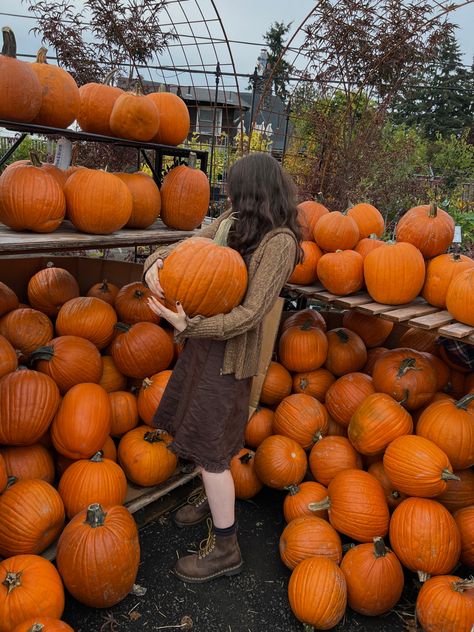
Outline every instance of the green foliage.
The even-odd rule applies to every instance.
[[[435,141],[431,144],[430,151],[430,160],[434,175],[442,177],[442,188],[445,194],[450,194],[464,181],[469,178],[474,179],[474,146],[467,141],[467,133],[465,133],[459,138],[453,134],[448,137],[444,137],[438,132]]]
[[[279,96],[285,102],[288,95],[287,84],[293,70],[293,65],[286,61],[282,54],[285,48],[285,37],[288,33],[292,23],[286,24],[282,22],[275,21],[266,32],[264,36],[264,40],[268,47],[268,63],[273,73],[272,77],[275,94]]]

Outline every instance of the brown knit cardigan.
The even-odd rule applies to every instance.
[[[176,336],[177,341],[193,337],[227,340],[221,374],[234,374],[238,380],[256,375],[262,339],[262,322],[264,317],[274,304],[298,260],[299,249],[297,240],[293,232],[285,228],[278,228],[266,234],[248,261],[248,287],[242,303],[227,314],[220,314],[210,317],[197,316],[188,319],[186,329]],[[144,275],[158,258],[164,259],[178,244],[173,244],[159,249],[147,258],[144,265]],[[230,216],[230,210],[195,234],[213,239],[222,220]]]

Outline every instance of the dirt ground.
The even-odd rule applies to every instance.
[[[147,589],[146,595],[138,597],[131,595],[111,610],[103,611],[86,608],[69,597],[63,619],[78,632],[131,632],[190,629],[196,632],[303,632],[303,627],[292,614],[287,598],[287,585],[290,573],[279,559],[278,542],[284,523],[281,507],[284,493],[266,489],[251,501],[238,501],[239,540],[245,560],[245,569],[239,576],[218,579],[212,582],[199,585],[183,584],[171,570],[178,555],[198,548],[200,541],[207,536],[206,524],[180,530],[175,527],[168,514],[140,529],[142,555],[137,584]],[[416,595],[413,576],[408,574],[406,594],[396,609],[384,617],[370,618],[357,615],[348,609],[345,619],[333,630],[339,632],[415,632],[413,600]],[[181,627],[180,623],[185,615],[192,619],[192,628]]]

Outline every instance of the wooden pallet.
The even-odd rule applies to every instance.
[[[377,303],[365,292],[359,292],[349,296],[338,296],[327,291],[322,285],[306,286],[287,284],[286,289],[291,293],[306,298],[311,298],[341,309],[353,309],[365,314],[377,316],[395,323],[430,331],[440,336],[460,340],[469,344],[474,344],[474,327],[456,321],[449,312],[428,304],[422,297],[418,296],[409,304],[395,306]]]

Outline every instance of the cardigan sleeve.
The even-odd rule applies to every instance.
[[[145,275],[153,264],[159,259],[165,259],[183,240],[159,247],[145,260],[143,270],[142,279],[144,282]],[[213,239],[221,222],[232,214],[232,209],[230,209],[209,224],[196,231],[193,236]]]
[[[187,320],[187,328],[174,337],[179,341],[190,337],[213,338],[227,340],[245,332],[255,327],[272,307],[293,270],[297,249],[295,240],[287,234],[279,234],[270,239],[265,246],[261,259],[253,277],[250,282],[243,302],[226,314],[220,314],[207,318],[199,316]]]

